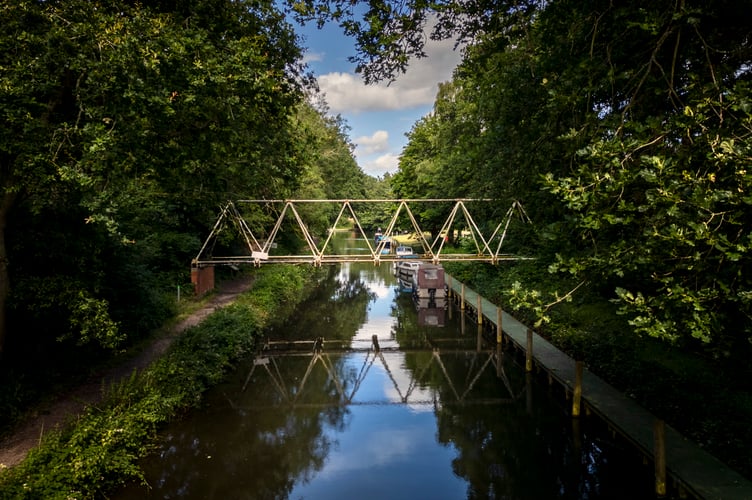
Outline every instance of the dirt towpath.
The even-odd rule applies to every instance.
[[[221,283],[217,291],[204,306],[176,325],[169,331],[153,340],[140,353],[124,364],[113,368],[102,374],[94,377],[86,383],[58,397],[47,407],[41,408],[28,419],[19,425],[15,431],[0,442],[0,469],[16,465],[22,461],[33,447],[37,446],[44,433],[67,422],[69,418],[81,413],[85,407],[102,399],[102,387],[107,387],[132,374],[134,370],[142,370],[165,352],[176,338],[186,329],[199,323],[212,312],[233,302],[237,295],[249,289],[252,283],[249,277]]]

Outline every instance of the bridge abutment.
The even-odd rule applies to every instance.
[[[215,282],[214,265],[203,267],[194,266],[191,270],[191,281],[194,287],[194,294],[198,296],[202,295],[207,292],[213,290],[215,286]]]

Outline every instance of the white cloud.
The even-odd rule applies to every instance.
[[[312,62],[319,62],[324,60],[325,53],[321,52],[314,52],[306,51],[302,59],[303,63],[308,64]]]
[[[376,177],[382,176],[387,172],[394,173],[397,169],[399,161],[399,155],[389,153],[372,160],[363,160],[359,158],[358,163],[366,174]]]
[[[319,85],[333,113],[360,113],[364,112],[406,109],[433,104],[438,88],[438,83],[450,80],[454,69],[462,58],[460,52],[453,49],[455,41],[449,40],[437,42],[429,39],[425,48],[427,57],[420,59],[412,59],[405,75],[399,75],[396,81],[390,84],[383,82],[372,85],[365,85],[361,78],[353,73],[332,72],[318,77]]]
[[[389,86],[382,83],[375,85],[365,85],[360,78],[351,73],[329,73],[318,78],[319,86],[325,97],[332,111],[336,113],[359,113],[372,111],[396,110],[416,107],[432,103],[435,97],[436,89],[431,85],[423,85],[411,88],[396,83]]]
[[[389,150],[389,135],[387,131],[381,130],[377,130],[372,136],[362,136],[355,139],[354,142],[356,145],[356,154],[365,156],[379,153],[383,153]]]

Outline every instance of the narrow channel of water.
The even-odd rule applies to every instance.
[[[270,345],[264,357],[247,361],[220,386],[208,393],[203,407],[165,430],[162,445],[145,464],[149,488],[130,486],[115,498],[384,499],[502,498],[511,499],[622,499],[651,498],[652,469],[637,462],[634,451],[615,442],[586,421],[573,423],[548,387],[527,376],[509,353],[500,357],[479,336],[475,324],[450,307],[416,310],[410,295],[399,292],[389,263],[377,267],[367,264],[331,268],[315,299],[306,303],[288,323],[270,334]],[[314,352],[312,340],[325,338],[323,351]]]

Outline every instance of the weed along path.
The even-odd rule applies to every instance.
[[[0,442],[0,469],[13,466],[23,461],[31,449],[38,445],[43,435],[51,429],[58,428],[80,413],[88,406],[96,403],[102,399],[103,388],[108,387],[131,375],[136,370],[142,370],[167,351],[171,344],[188,328],[196,325],[216,310],[232,303],[239,294],[251,288],[253,278],[245,277],[220,284],[216,293],[208,299],[205,305],[148,343],[141,352],[126,362],[94,377],[88,382],[62,395],[46,407],[40,408],[29,418],[19,425],[16,430]]]

